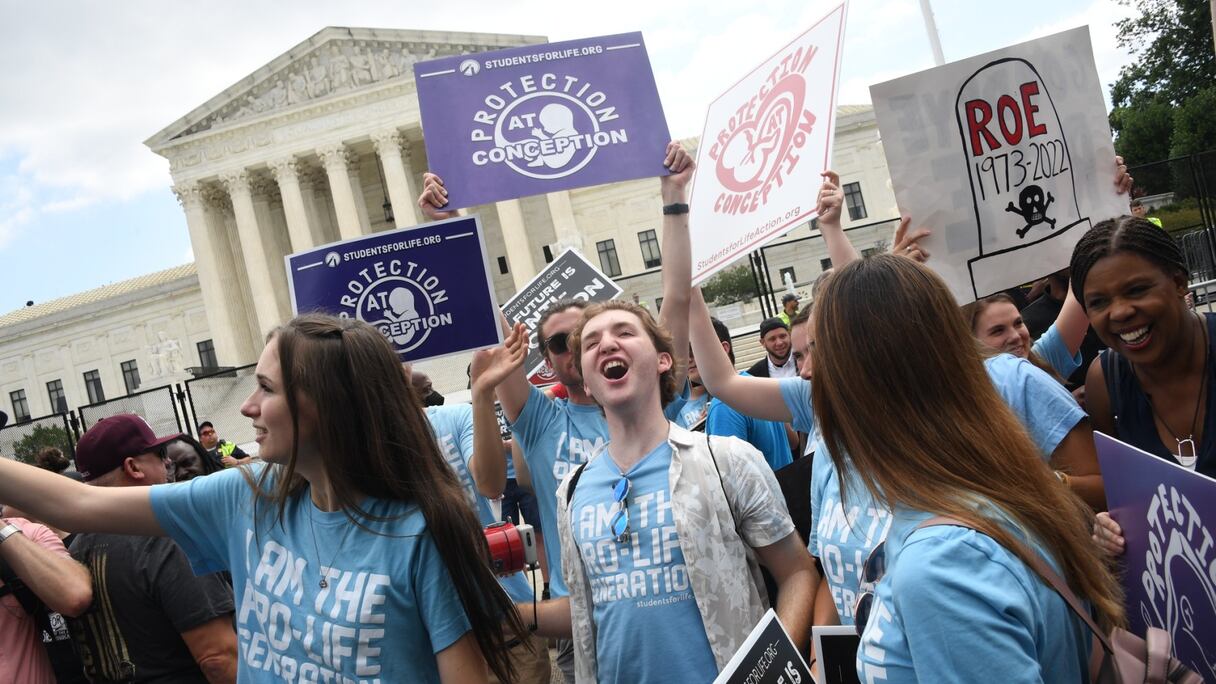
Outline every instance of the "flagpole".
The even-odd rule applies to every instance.
[[[936,24],[930,4],[930,0],[920,0],[920,5],[924,22],[931,46],[936,66],[944,65],[945,61]],[[1211,1],[1216,5],[1216,0]]]

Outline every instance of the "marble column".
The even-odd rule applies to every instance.
[[[355,199],[355,205],[358,217],[361,234],[369,234],[371,230],[371,223],[368,212],[368,207],[360,175],[361,158],[351,150],[347,163],[347,176],[352,190],[352,194]]]
[[[372,135],[372,140],[383,167],[387,191],[393,210],[395,226],[399,228],[423,223],[425,219],[417,205],[418,190],[413,178],[408,149],[402,149],[404,138],[400,132],[393,130],[380,132]]]
[[[506,250],[511,274],[516,290],[522,289],[537,273],[530,249],[530,243],[526,230],[520,201],[516,199],[497,202],[496,207]]]
[[[344,145],[339,143],[319,148],[317,153],[321,159],[328,178],[337,217],[340,239],[347,239],[357,237],[363,234],[356,202],[357,199],[353,191],[347,166],[350,154]]]
[[[294,158],[289,157],[270,162],[270,168],[279,187],[292,251],[299,252],[309,249],[315,245],[305,205],[299,177],[299,162]]]
[[[217,358],[220,364],[237,365],[250,362],[245,353],[240,332],[243,325],[230,304],[232,300],[223,267],[217,257],[217,247],[207,219],[202,187],[196,182],[177,184],[173,190],[184,210],[193,250],[199,282]]]
[[[559,191],[546,194],[546,199],[554,229],[557,248],[554,254],[555,258],[567,248],[573,247],[586,257],[586,251],[574,217],[569,191]]]
[[[279,314],[273,280],[269,271],[266,252],[262,240],[251,193],[249,176],[245,170],[222,174],[221,178],[231,197],[240,246],[250,287],[257,327],[256,336],[261,337],[282,322]]]

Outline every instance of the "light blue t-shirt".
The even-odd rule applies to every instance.
[[[596,405],[574,404],[565,399],[548,399],[540,389],[530,386],[528,399],[511,429],[522,450],[529,469],[540,515],[550,576],[550,590],[553,597],[569,595],[561,571],[560,548],[556,516],[556,490],[564,477],[605,446],[608,440],[608,429],[600,408]]]
[[[679,412],[672,420],[678,425],[686,429],[692,429],[701,419],[706,412],[711,396],[707,393],[703,393],[700,397],[694,398],[690,398],[684,403]]]
[[[875,545],[885,537],[891,524],[890,512],[877,503],[861,483],[851,477],[843,501],[835,468],[827,447],[820,439],[816,444],[811,484],[812,525],[808,546],[810,553],[820,559],[842,624],[852,624],[862,565]],[[1045,461],[1074,426],[1086,417],[1067,390],[1045,373],[1027,361],[1007,354],[1000,354],[985,360],[985,367],[998,392],[1024,425]],[[811,432],[815,427],[810,395],[811,382],[800,379],[782,379],[780,388],[797,430]]]
[[[468,404],[427,407],[426,412],[442,454],[457,476],[483,527],[496,523],[499,519],[494,514],[488,500],[478,492],[468,465],[473,455],[474,441],[472,407]],[[523,572],[499,578],[500,584],[514,602],[532,602],[533,592]]]
[[[788,437],[783,423],[758,419],[743,414],[719,400],[715,399],[710,402],[706,427],[706,434],[721,436],[734,436],[750,444],[759,450],[774,471],[790,464],[793,460]],[[739,374],[750,377],[745,371]]]
[[[313,505],[307,488],[287,502],[281,525],[274,521],[273,503],[260,501],[255,530],[252,492],[240,469],[234,468],[184,483],[153,486],[149,498],[158,523],[187,555],[196,574],[231,571],[237,610],[235,618],[239,655],[238,682],[359,680],[440,682],[435,655],[453,644],[471,628],[448,572],[416,505],[366,498],[362,504],[372,516],[399,516],[389,520],[363,520],[377,535],[354,526],[342,512],[323,512]],[[255,478],[268,465],[253,466]],[[323,572],[327,587],[319,587]]]
[[[1069,378],[1083,362],[1079,349],[1075,354],[1069,354],[1067,347],[1054,322],[1046,331],[1034,342],[1031,351],[1040,357],[1049,365],[1064,379]]]
[[[617,507],[612,492],[622,473],[607,453],[593,460],[581,475],[572,499],[571,524],[590,585],[596,634],[597,670],[599,682],[710,682],[716,677],[718,670],[693,593],[673,516],[669,479],[672,451],[666,440],[625,473],[632,486],[626,499],[629,516],[630,541],[618,543],[608,526]]]
[[[1037,683],[1046,682],[1073,683],[1087,680],[1090,632],[1068,605],[1021,560],[990,537],[969,529],[951,525],[914,529],[932,514],[900,510],[896,513],[885,546],[887,572],[877,586],[868,624],[863,629],[857,660],[859,680],[903,684],[928,681],[969,683],[988,681]]]

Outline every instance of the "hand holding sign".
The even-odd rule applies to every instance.
[[[442,208],[448,205],[447,197],[448,193],[441,178],[435,174],[426,171],[423,177],[424,183],[423,190],[418,201],[419,206],[427,217],[432,220],[442,220],[457,217],[457,211],[449,211]]]
[[[820,223],[839,224],[842,214],[841,208],[843,204],[843,193],[840,187],[840,176],[832,170],[827,170],[820,175],[825,179],[819,191],[816,210]]]
[[[900,220],[894,235],[892,253],[898,256],[904,256],[924,264],[931,254],[921,246],[919,241],[931,235],[931,231],[925,228],[919,228],[909,234],[908,232],[912,217],[904,216]]]
[[[686,188],[694,173],[696,166],[692,158],[679,142],[672,141],[667,144],[663,165],[672,173],[661,177],[661,195],[665,204],[686,201]]]
[[[1125,540],[1122,535],[1122,528],[1110,516],[1108,512],[1098,512],[1095,519],[1092,537],[1095,543],[1108,555],[1114,557],[1122,556],[1125,549]]]

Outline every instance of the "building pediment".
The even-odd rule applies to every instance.
[[[180,139],[222,127],[331,98],[339,98],[364,89],[375,88],[392,81],[412,81],[414,63],[434,58],[546,42],[545,37],[533,36],[453,32],[327,27],[236,83],[148,139],[145,143],[155,151]]]

